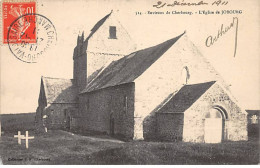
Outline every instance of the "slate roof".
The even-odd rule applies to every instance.
[[[71,79],[54,78],[46,77],[42,77],[42,80],[45,93],[46,97],[48,103],[76,103],[77,93],[77,89],[74,85],[73,87],[73,80]]]
[[[111,62],[106,68],[99,72],[98,76],[97,76],[91,81],[89,81],[88,85],[81,93],[89,92],[103,88],[109,87],[112,86],[120,85],[120,84],[132,82],[144,72],[157,60],[180,38],[184,33],[183,34],[162,43],[158,45],[152,47],[137,51],[118,60]]]
[[[209,82],[196,84],[188,85],[183,86],[173,97],[173,94],[169,95],[156,109],[155,111],[156,111],[159,113],[165,113],[163,112],[170,113],[182,113],[184,112],[204,94],[216,81],[213,81]]]

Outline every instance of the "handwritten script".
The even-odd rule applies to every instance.
[[[208,47],[212,47],[210,46],[214,45],[214,43],[218,41],[218,39],[225,35],[231,28],[235,27],[235,32],[234,47],[235,45],[234,50],[234,56],[235,58],[237,48],[237,44],[238,30],[238,19],[237,17],[233,17],[233,21],[227,26],[226,25],[224,29],[224,25],[222,23],[220,29],[219,28],[218,32],[216,36],[208,36],[205,42],[205,45]]]
[[[205,5],[220,6],[227,5],[228,3],[228,1],[218,0],[215,1],[211,3],[204,2],[203,0],[202,1],[194,2],[186,2],[183,0],[179,1],[173,1],[173,3],[168,3],[160,1],[157,1],[157,4],[153,5],[153,7],[158,8],[168,7],[183,6],[207,6]]]

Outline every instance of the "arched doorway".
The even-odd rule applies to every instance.
[[[218,108],[212,108],[207,114],[206,112],[205,120],[204,135],[204,139],[205,143],[221,143],[223,139],[224,129],[224,123],[226,116],[223,111],[222,111]]]

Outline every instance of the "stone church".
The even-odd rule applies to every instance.
[[[202,55],[188,38],[186,32],[155,46],[136,51],[136,47],[129,35],[117,19],[112,11],[94,25],[89,35],[85,38],[83,33],[78,37],[73,56],[74,65],[73,72],[73,79],[65,79],[46,77],[41,77],[40,91],[36,116],[36,123],[40,127],[45,119],[48,129],[60,129],[90,131],[97,133],[103,133],[123,138],[127,140],[151,140],[196,142],[217,143],[228,140],[232,141],[247,140],[247,113],[239,107],[236,100],[230,92],[227,85],[206,59]]]

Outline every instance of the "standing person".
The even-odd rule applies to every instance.
[[[44,130],[47,134],[48,129],[47,128],[47,120],[48,116],[46,115],[44,115],[43,118],[43,124]]]

